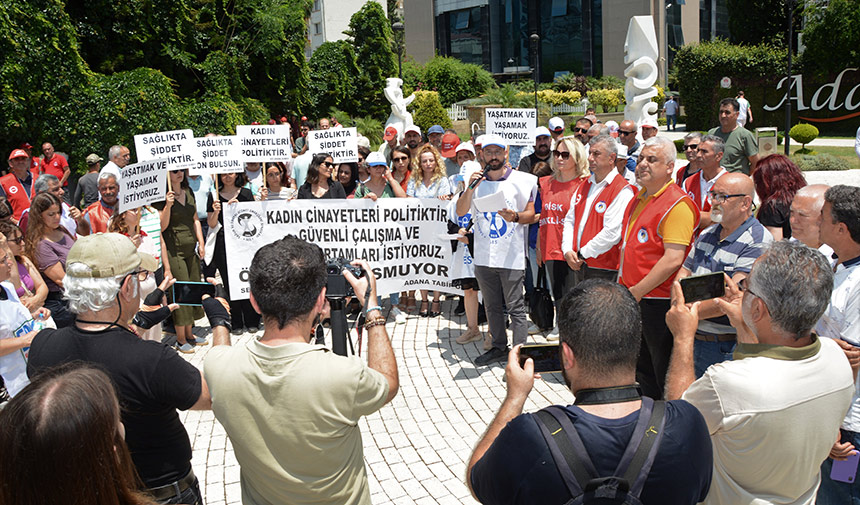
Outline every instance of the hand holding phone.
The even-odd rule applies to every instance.
[[[524,366],[526,359],[532,358],[534,365],[534,373],[555,372],[561,372],[562,370],[559,353],[559,344],[531,344],[520,346],[519,358],[520,366]]]
[[[680,279],[680,282],[684,297],[685,303],[689,304],[698,301],[719,298],[725,295],[725,289],[724,272],[720,271],[714,273],[692,276]]]
[[[211,296],[215,296],[215,286],[209,283],[203,282],[189,282],[177,281],[172,287],[173,299],[174,303],[181,305],[201,306],[203,294],[207,294]]]

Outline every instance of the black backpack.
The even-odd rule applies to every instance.
[[[537,412],[536,419],[558,469],[572,497],[565,505],[594,504],[607,505],[611,504],[642,505],[639,497],[655,458],[663,433],[666,403],[662,401],[654,402],[651,398],[643,397],[639,417],[632,436],[613,475],[609,476],[599,476],[575,428],[562,408],[555,406],[548,407]]]

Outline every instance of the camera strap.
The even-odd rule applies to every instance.
[[[583,389],[575,392],[575,400],[574,405],[596,405],[636,401],[642,399],[641,390],[638,384],[600,388]]]

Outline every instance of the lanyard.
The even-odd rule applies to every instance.
[[[592,405],[616,403],[636,401],[641,399],[641,389],[637,383],[632,385],[620,386],[601,388],[583,389],[576,392],[574,405]]]

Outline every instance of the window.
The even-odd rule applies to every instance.
[[[315,11],[320,11],[320,0],[314,0],[314,2],[312,10]]]
[[[314,34],[316,35],[320,35],[321,33],[321,23],[314,23]]]
[[[567,0],[552,0],[551,16],[555,17],[559,16],[563,16],[567,15]]]

